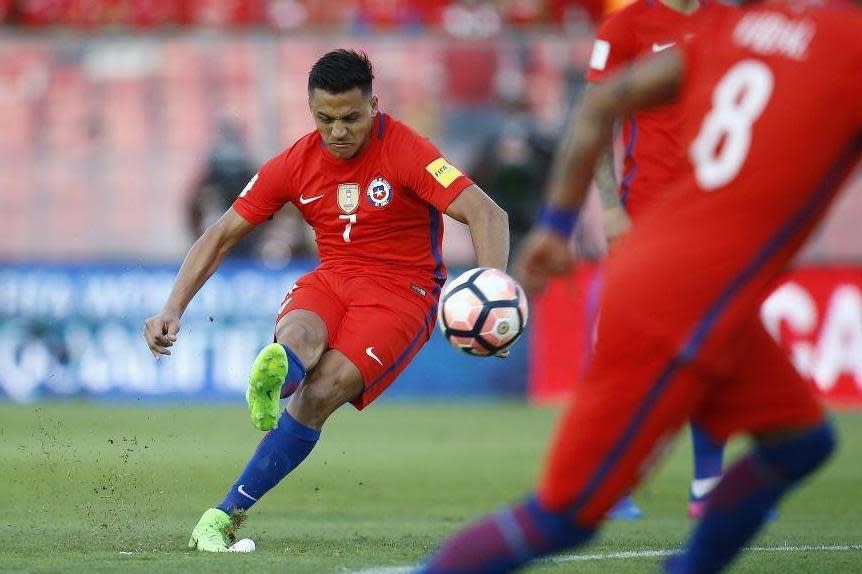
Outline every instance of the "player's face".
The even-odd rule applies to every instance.
[[[309,95],[309,106],[317,128],[326,146],[333,155],[340,159],[350,159],[362,150],[370,139],[374,117],[377,113],[377,96],[364,95],[358,87],[349,91],[337,94],[333,94],[316,87]]]

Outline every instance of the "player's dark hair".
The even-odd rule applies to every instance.
[[[372,65],[366,53],[343,49],[339,49],[325,54],[314,64],[309,73],[308,88],[309,93],[318,88],[332,94],[340,94],[358,87],[366,97],[371,94],[373,75]]]

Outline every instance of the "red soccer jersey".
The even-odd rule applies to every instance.
[[[369,143],[356,157],[346,160],[335,158],[324,145],[317,131],[307,134],[288,149],[267,162],[233,204],[233,208],[250,223],[257,224],[269,218],[288,202],[294,203],[315,232],[322,268],[337,270],[346,274],[394,274],[412,276],[423,288],[432,288],[435,282],[441,286],[446,277],[441,255],[443,225],[442,216],[451,201],[473,182],[445,160],[433,144],[402,123],[381,112],[375,118]]]
[[[609,16],[598,29],[587,75],[587,81],[600,82],[642,57],[657,53],[691,37],[698,18],[718,10],[726,11],[731,9],[713,0],[703,1],[699,10],[689,15],[678,12],[664,5],[658,0],[637,0],[625,8]],[[637,219],[646,207],[650,205],[677,176],[683,162],[680,146],[679,132],[681,121],[678,105],[669,105],[635,113],[623,121],[624,160],[619,189],[621,202],[633,219]]]
[[[630,328],[688,334],[696,321],[719,317],[729,328],[739,319],[735,312],[750,314],[823,216],[837,190],[862,153],[862,11],[858,7],[815,0],[810,3],[765,4],[704,18],[696,40],[683,47],[684,71],[680,103],[684,118],[681,136],[689,163],[663,201],[644,215],[624,241],[637,246],[609,263],[608,275],[623,273],[638,288],[619,296]],[[635,314],[652,323],[633,326]]]

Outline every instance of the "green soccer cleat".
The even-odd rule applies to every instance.
[[[262,349],[253,363],[249,377],[249,383],[246,393],[246,398],[253,425],[259,430],[268,431],[276,428],[279,411],[281,389],[288,372],[288,362],[286,352],[280,343],[272,343]]]
[[[202,516],[193,530],[188,545],[189,550],[195,550],[207,552],[228,552],[228,542],[233,523],[231,517],[223,511],[216,508],[209,508]]]

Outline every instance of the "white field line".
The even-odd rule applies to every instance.
[[[678,549],[645,549],[641,550],[585,554],[576,554],[560,555],[544,560],[554,563],[560,563],[617,559],[664,557],[680,552]],[[843,552],[862,551],[862,544],[855,544],[851,545],[810,545],[758,546],[745,548],[746,552],[770,553],[777,552],[809,553],[826,552]],[[399,566],[397,567],[381,567],[349,572],[346,574],[408,574],[416,567],[412,566]]]

